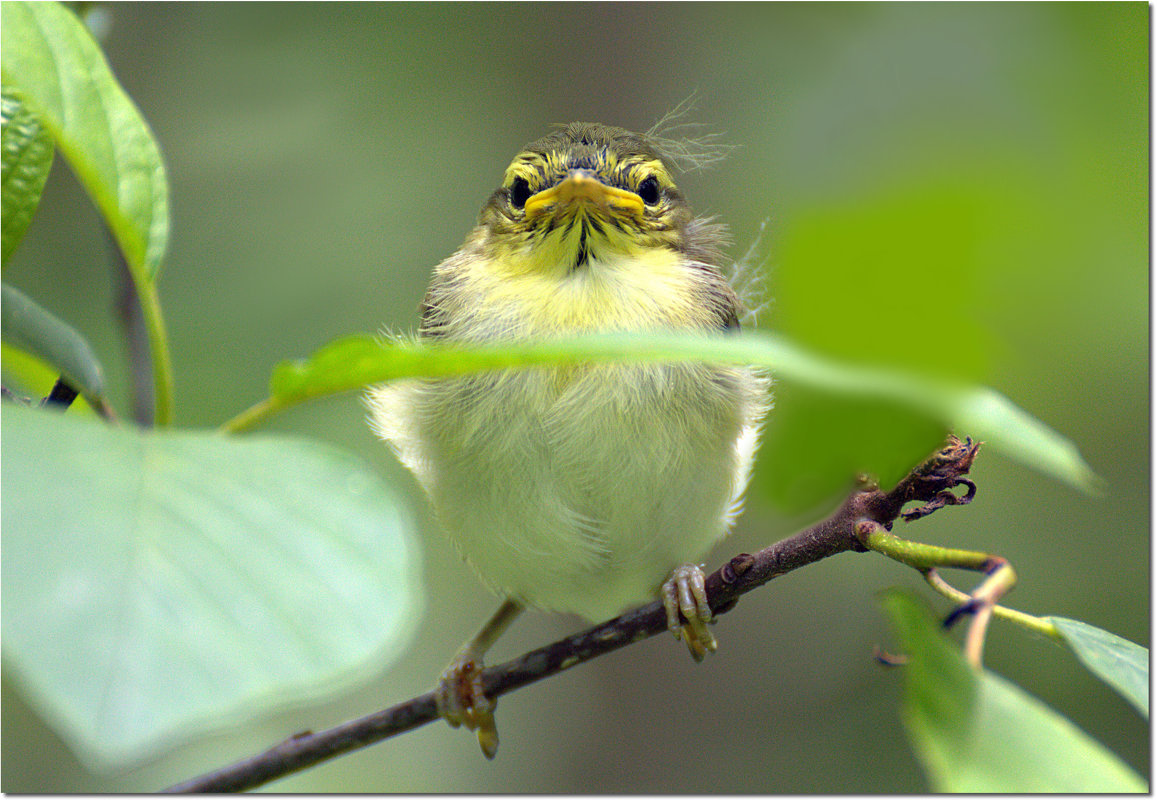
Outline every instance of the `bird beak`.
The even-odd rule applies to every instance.
[[[587,202],[615,213],[641,215],[644,209],[643,200],[635,193],[602,183],[591,170],[571,170],[565,179],[556,185],[532,195],[525,203],[525,214],[529,217],[539,216],[555,206],[566,206],[578,201]]]

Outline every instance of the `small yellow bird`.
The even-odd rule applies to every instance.
[[[664,598],[670,627],[698,659],[716,648],[701,570],[696,564],[727,531],[738,512],[769,399],[768,380],[753,368],[686,363],[573,365],[482,373],[457,378],[405,381],[370,389],[371,425],[416,477],[432,501],[437,517],[483,580],[507,598],[499,610],[451,662],[436,688],[440,714],[452,724],[477,729],[484,754],[493,757],[498,743],[492,703],[481,691],[483,653],[526,606],[575,613],[597,622],[657,596]],[[421,308],[421,338],[468,343],[541,339],[594,332],[715,331],[737,329],[745,309],[720,269],[723,227],[694,216],[672,178],[671,160],[657,137],[593,123],[571,123],[526,146],[513,160],[460,250],[437,266]]]

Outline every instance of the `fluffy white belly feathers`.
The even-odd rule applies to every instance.
[[[494,372],[460,378],[401,382],[372,389],[370,399],[373,425],[428,492],[438,517],[469,562],[490,586],[528,605],[603,619],[656,596],[659,586],[678,565],[699,560],[727,530],[739,508],[757,441],[759,421],[766,408],[766,381],[749,369],[695,364],[609,365]]]

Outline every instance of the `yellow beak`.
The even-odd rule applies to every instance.
[[[640,216],[644,209],[643,201],[638,195],[632,192],[607,185],[598,180],[590,170],[572,170],[567,178],[556,185],[532,195],[525,203],[525,214],[529,217],[537,216],[557,206],[565,206],[578,201],[588,202],[614,213],[628,213]]]

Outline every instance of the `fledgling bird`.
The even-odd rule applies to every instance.
[[[769,399],[767,378],[751,367],[683,363],[565,365],[398,382],[370,389],[371,425],[416,477],[432,501],[437,517],[483,580],[506,598],[498,612],[449,664],[437,687],[439,711],[450,723],[476,729],[484,752],[492,758],[498,742],[490,700],[481,691],[482,654],[525,607],[576,613],[596,622],[661,595],[671,628],[698,660],[716,647],[701,569],[696,564],[726,532],[737,515]],[[720,268],[723,227],[694,216],[674,182],[672,166],[656,137],[593,123],[570,123],[527,145],[514,159],[461,248],[436,267],[421,307],[420,338],[471,343],[553,338],[584,333],[670,331],[723,332],[738,328],[744,307]]]

